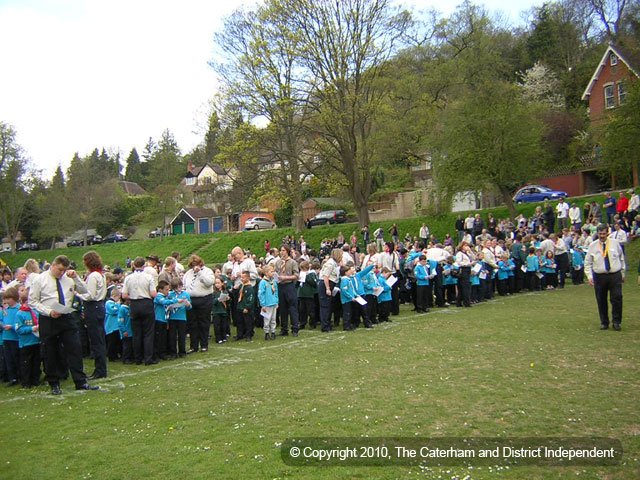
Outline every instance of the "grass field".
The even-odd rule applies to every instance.
[[[110,363],[110,378],[100,382],[101,392],[75,392],[70,381],[63,383],[63,397],[51,397],[46,386],[30,391],[0,386],[0,434],[4,442],[0,454],[0,479],[119,479],[390,478],[477,479],[640,479],[640,411],[638,407],[640,342],[637,314],[640,304],[634,272],[625,286],[623,332],[600,331],[592,288],[586,285],[550,292],[505,297],[468,309],[451,308],[414,316],[405,305],[392,323],[369,330],[323,334],[312,329],[272,342],[263,342],[259,329],[253,343],[233,342],[181,359],[146,368]],[[280,446],[289,438],[317,436],[350,437],[418,437],[485,436],[489,437],[600,436],[620,439],[625,450],[622,464],[610,467],[436,467],[403,466],[381,467],[295,467],[283,463]]]

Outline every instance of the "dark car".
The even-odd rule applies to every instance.
[[[67,243],[67,247],[70,247],[83,246],[84,242],[83,240],[75,239],[73,240],[72,240]]]
[[[124,235],[116,233],[112,233],[112,234],[106,236],[102,241],[102,243],[113,243],[122,242],[127,240],[127,237]]]
[[[103,239],[101,235],[96,235],[98,234],[94,235],[88,235],[87,238],[87,245],[93,245],[102,243]]]
[[[347,218],[346,214],[344,210],[330,210],[328,211],[324,211],[319,213],[309,220],[308,224],[310,228],[311,227],[319,225],[326,225],[340,223],[345,223]]]
[[[515,203],[541,202],[547,200],[557,200],[561,197],[566,198],[568,197],[567,192],[563,191],[557,191],[542,185],[528,185],[518,190],[513,198]]]

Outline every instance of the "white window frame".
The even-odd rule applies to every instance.
[[[610,53],[610,65],[612,66],[616,66],[618,63],[618,58],[616,54],[614,53]]]
[[[608,83],[603,86],[604,100],[604,105],[605,109],[608,109],[615,108],[616,104],[615,103],[615,95],[616,95],[614,83]],[[611,87],[611,95],[607,96],[607,89]],[[610,98],[611,100],[611,105],[609,105],[608,99]]]
[[[185,184],[188,185],[195,185],[196,181],[196,178],[194,177],[189,177],[185,179]]]
[[[617,83],[618,97],[618,104],[622,106],[625,102],[625,98],[628,93],[628,91],[626,88],[626,82],[619,82]]]

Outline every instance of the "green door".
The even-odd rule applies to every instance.
[[[174,224],[173,227],[173,235],[179,235],[183,233],[182,228],[182,224]]]
[[[184,225],[185,229],[185,233],[193,233],[195,230],[195,223],[185,223]]]

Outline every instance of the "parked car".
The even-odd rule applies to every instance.
[[[160,237],[162,230],[162,228],[157,228],[157,229],[150,231],[148,235],[150,237],[148,238],[153,238]],[[163,234],[163,236],[169,236],[171,232],[170,233],[170,228],[165,228]]]
[[[18,250],[16,251],[34,251],[39,249],[37,248],[39,248],[37,243],[25,243],[16,249]]]
[[[324,211],[319,213],[310,219],[308,223],[309,227],[320,225],[326,225],[340,223],[345,223],[347,219],[346,214],[344,210],[330,210],[328,211]]]
[[[124,235],[116,233],[112,233],[112,234],[106,236],[102,241],[102,243],[115,243],[120,242],[127,241],[127,237]]]
[[[272,229],[278,228],[276,224],[267,218],[263,217],[252,217],[245,221],[244,229],[247,230]]]
[[[555,200],[561,197],[567,198],[568,196],[567,192],[553,190],[547,186],[539,185],[528,185],[518,190],[513,198],[514,202],[518,203],[539,202],[547,200]]]
[[[88,235],[87,238],[87,245],[93,245],[102,243],[103,239],[101,235],[96,235],[98,234],[94,235]]]
[[[83,246],[84,242],[84,241],[79,239],[75,239],[68,242],[67,243],[67,247],[70,247]]]

